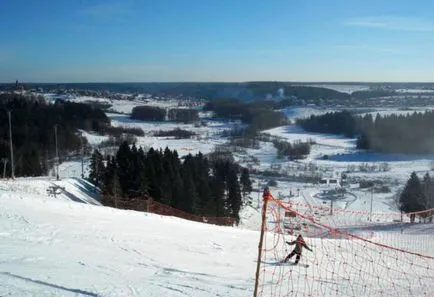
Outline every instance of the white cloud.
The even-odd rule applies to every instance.
[[[428,21],[421,18],[408,17],[388,16],[381,16],[377,17],[364,17],[348,19],[344,23],[345,25],[359,27],[375,28],[392,30],[409,31],[431,32],[434,31],[434,22]]]

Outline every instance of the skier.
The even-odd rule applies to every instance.
[[[296,259],[294,263],[294,264],[298,264],[299,261],[301,257],[303,247],[309,250],[310,251],[312,251],[312,249],[308,247],[303,238],[301,234],[299,234],[296,240],[290,242],[286,241],[287,244],[290,245],[294,245],[295,243],[295,247],[293,251],[289,254],[287,256],[284,260],[285,263],[291,258],[295,255],[296,255]]]

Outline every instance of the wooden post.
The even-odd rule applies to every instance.
[[[258,246],[258,250],[257,265],[255,278],[254,297],[257,297],[258,295],[259,275],[261,262],[263,245],[263,239],[265,231],[266,219],[266,215],[268,200],[271,194],[270,194],[268,189],[266,188],[264,191],[263,197],[262,218],[261,229],[260,238]]]

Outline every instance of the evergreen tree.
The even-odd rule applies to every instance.
[[[241,190],[242,192],[244,200],[248,194],[253,190],[252,185],[249,174],[249,170],[247,168],[243,168],[241,172],[240,182],[241,186]]]
[[[208,215],[213,215],[214,213],[213,209],[212,209],[214,205],[211,193],[210,185],[209,180],[209,172],[210,168],[209,167],[208,160],[204,157],[202,153],[198,153],[195,157],[195,168],[196,174],[195,181],[198,195],[200,198],[199,202],[199,206],[201,214]]]
[[[102,200],[104,205],[142,210],[142,202],[130,198],[151,197],[156,201],[163,203],[192,214],[211,216],[232,216],[238,221],[242,198],[238,174],[239,167],[230,160],[218,160],[213,163],[211,171],[208,159],[200,153],[195,156],[190,155],[186,156],[182,164],[176,151],[170,151],[167,147],[164,151],[151,149],[145,154],[141,148],[137,149],[133,144],[132,148],[125,142],[120,145],[115,157],[107,158],[105,169],[103,165],[102,191],[104,196]],[[94,169],[91,173],[91,177],[95,178],[98,170]],[[93,159],[98,160],[100,152],[95,152]],[[244,173],[246,185],[248,185],[248,174]],[[95,160],[94,164],[99,164]]]
[[[242,203],[242,199],[240,187],[238,180],[236,167],[232,165],[229,171],[227,184],[228,186],[228,202],[230,210],[230,216],[234,218],[235,218],[237,224],[238,224],[240,219],[239,216],[239,212],[241,208]]]
[[[104,183],[104,179],[105,169],[103,161],[103,157],[101,153],[97,150],[95,150],[92,155],[91,158],[90,170],[89,179],[96,187],[101,187]]]
[[[194,167],[193,158],[190,153],[185,159],[182,168],[183,190],[183,198],[181,204],[181,209],[187,212],[195,214],[200,213],[200,211],[198,208],[198,196],[196,186],[194,180]]]
[[[227,188],[226,183],[227,177],[226,170],[225,161],[220,160],[216,160],[213,165],[213,177],[211,181],[211,189],[213,200],[214,198],[216,216],[227,216],[231,214],[228,208],[227,197]]]
[[[116,155],[116,160],[117,164],[116,168],[118,169],[117,172],[119,179],[121,190],[124,195],[131,195],[131,190],[130,192],[132,182],[131,181],[131,176],[133,168],[131,163],[135,161],[134,160],[128,143],[125,140],[120,146]]]
[[[416,173],[414,171],[408,180],[404,189],[400,196],[399,200],[400,204],[400,210],[406,213],[415,212],[420,211],[425,209],[424,196],[421,183]]]
[[[434,182],[432,178],[430,177],[429,173],[426,173],[423,179],[422,184],[422,188],[424,196],[424,201],[425,205],[424,206],[426,210],[433,209],[434,207]],[[423,214],[423,217],[426,218],[428,217],[429,221],[432,221],[433,217],[432,218],[433,214],[428,212],[425,214]]]

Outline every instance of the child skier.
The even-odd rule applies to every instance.
[[[294,245],[295,243],[295,247],[293,251],[289,254],[287,256],[284,260],[283,262],[286,262],[295,255],[296,255],[296,259],[294,263],[294,264],[298,264],[299,261],[301,257],[303,247],[309,250],[310,251],[312,251],[312,249],[308,247],[303,238],[301,234],[299,234],[296,240],[289,242],[285,242],[289,245]]]

